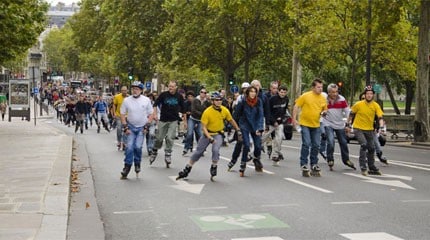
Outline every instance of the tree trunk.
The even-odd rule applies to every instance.
[[[430,39],[429,33],[430,25],[430,1],[426,0],[421,0],[420,17],[419,29],[418,44],[417,74],[416,101],[415,117],[414,128],[414,138],[416,142],[425,142],[429,140],[429,126],[428,103],[429,72],[429,61]]]
[[[394,97],[391,87],[389,83],[389,81],[385,80],[384,79],[384,84],[386,88],[388,95],[389,93],[390,100],[393,106],[394,110],[397,115],[400,115],[401,113],[394,98]]]
[[[293,106],[295,101],[296,98],[301,95],[301,70],[302,70],[299,57],[299,53],[295,50],[293,51],[292,66],[292,81],[290,93],[290,98],[291,106]]]
[[[405,104],[405,115],[411,115],[411,110],[412,104],[414,97],[414,89],[415,83],[412,81],[406,81],[405,84],[406,91]]]

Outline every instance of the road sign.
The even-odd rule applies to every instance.
[[[39,93],[39,89],[36,87],[33,88],[33,93],[36,94],[38,94]]]
[[[239,87],[236,85],[232,85],[230,88],[230,92],[233,93],[235,93],[239,91]]]
[[[146,82],[145,85],[145,87],[149,90],[151,90],[152,82]]]
[[[375,92],[375,93],[380,94],[382,91],[382,86],[379,84],[374,84],[373,88]]]

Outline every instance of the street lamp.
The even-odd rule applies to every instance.
[[[39,70],[40,61],[42,57],[42,54],[40,53],[30,53],[30,61],[32,69],[32,73],[33,89],[32,88],[33,95],[34,107],[33,111],[34,115],[34,124],[36,127],[36,91],[35,93],[36,85],[36,81],[35,68],[37,68]]]

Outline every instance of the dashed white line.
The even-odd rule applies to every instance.
[[[337,205],[344,205],[359,204],[369,204],[372,202],[368,201],[352,201],[350,202],[333,202],[330,204]]]
[[[217,207],[209,207],[193,208],[188,208],[189,211],[200,210],[215,210],[222,209],[226,209],[229,207],[223,206],[219,206]]]
[[[115,214],[120,215],[123,214],[136,214],[147,213],[154,212],[154,210],[142,210],[138,211],[117,211],[112,213]]]
[[[302,182],[292,178],[284,178],[285,180],[301,185],[315,190],[320,191],[324,193],[333,193],[332,191],[321,188],[310,184],[308,184],[304,182]]]

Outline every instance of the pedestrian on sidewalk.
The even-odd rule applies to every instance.
[[[320,168],[318,165],[318,154],[320,146],[321,133],[320,124],[320,117],[325,115],[327,111],[327,99],[322,95],[323,83],[321,79],[317,78],[313,80],[311,90],[303,94],[297,99],[293,110],[292,119],[292,123],[297,129],[301,129],[301,134],[302,142],[300,156],[300,164],[303,177],[309,177],[310,175],[316,176],[320,176]],[[309,172],[308,164],[310,159],[311,174]],[[297,123],[297,117],[300,110],[299,120]]]
[[[0,104],[0,111],[2,119],[2,121],[4,121],[5,113],[6,113],[7,105],[6,101],[2,101]]]
[[[194,152],[190,158],[189,163],[187,163],[184,169],[178,173],[176,180],[187,177],[191,170],[193,165],[202,157],[204,152],[210,143],[212,145],[212,163],[210,168],[211,180],[217,175],[217,165],[220,157],[219,151],[223,142],[224,128],[225,126],[224,121],[230,122],[238,134],[239,142],[243,138],[239,127],[226,107],[222,106],[222,99],[221,95],[217,91],[211,95],[212,105],[205,110],[202,115],[201,120],[202,128],[204,136],[200,138],[197,144],[197,148]]]
[[[121,123],[124,132],[127,136],[126,150],[125,151],[124,167],[121,173],[121,179],[126,179],[134,162],[136,175],[141,171],[142,146],[143,147],[145,127],[147,123],[152,121],[153,115],[152,116],[153,110],[150,99],[142,94],[144,86],[142,83],[136,81],[131,84],[132,91],[132,95],[124,99],[120,109]]]
[[[374,139],[375,135],[374,130],[374,119],[376,115],[378,119],[378,130],[381,134],[384,125],[383,112],[378,103],[374,102],[374,91],[372,86],[367,86],[364,91],[365,99],[354,104],[351,109],[347,123],[347,131],[350,131],[353,121],[354,127],[354,133],[360,145],[359,162],[362,175],[381,175],[381,173],[375,165],[375,148]]]

